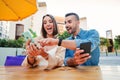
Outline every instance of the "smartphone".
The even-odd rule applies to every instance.
[[[80,49],[83,49],[84,51],[84,52],[80,54],[89,53],[90,53],[91,47],[91,42],[87,42],[85,43],[81,43],[80,45]]]
[[[22,32],[22,36],[25,38],[26,42],[29,38],[33,44],[34,43],[34,39],[33,39],[31,34],[27,31],[23,33]]]

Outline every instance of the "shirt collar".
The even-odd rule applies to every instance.
[[[81,27],[79,33],[74,37],[72,34],[72,39],[76,39],[78,36],[80,38],[82,35],[83,29]]]

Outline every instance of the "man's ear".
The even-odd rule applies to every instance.
[[[80,20],[79,19],[78,24],[80,24]]]
[[[80,25],[80,21],[78,21],[78,27]]]

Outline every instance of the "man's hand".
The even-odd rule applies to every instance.
[[[49,38],[45,38],[47,39],[43,39],[37,42],[40,43],[40,44],[42,47],[47,46],[57,45],[59,40],[57,39]]]
[[[67,62],[68,66],[76,66],[84,63],[90,58],[92,57],[88,54],[90,53],[79,54],[85,51],[83,50],[79,50],[81,49],[77,48],[74,54],[74,57],[69,59],[68,60]]]
[[[82,64],[86,62],[91,56],[90,57],[89,53],[79,54],[85,51],[83,50],[79,50],[79,48],[77,48],[75,53],[74,56],[74,62],[77,64]]]

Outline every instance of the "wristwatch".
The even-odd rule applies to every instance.
[[[58,46],[61,46],[62,40],[64,40],[60,38],[58,44]]]

